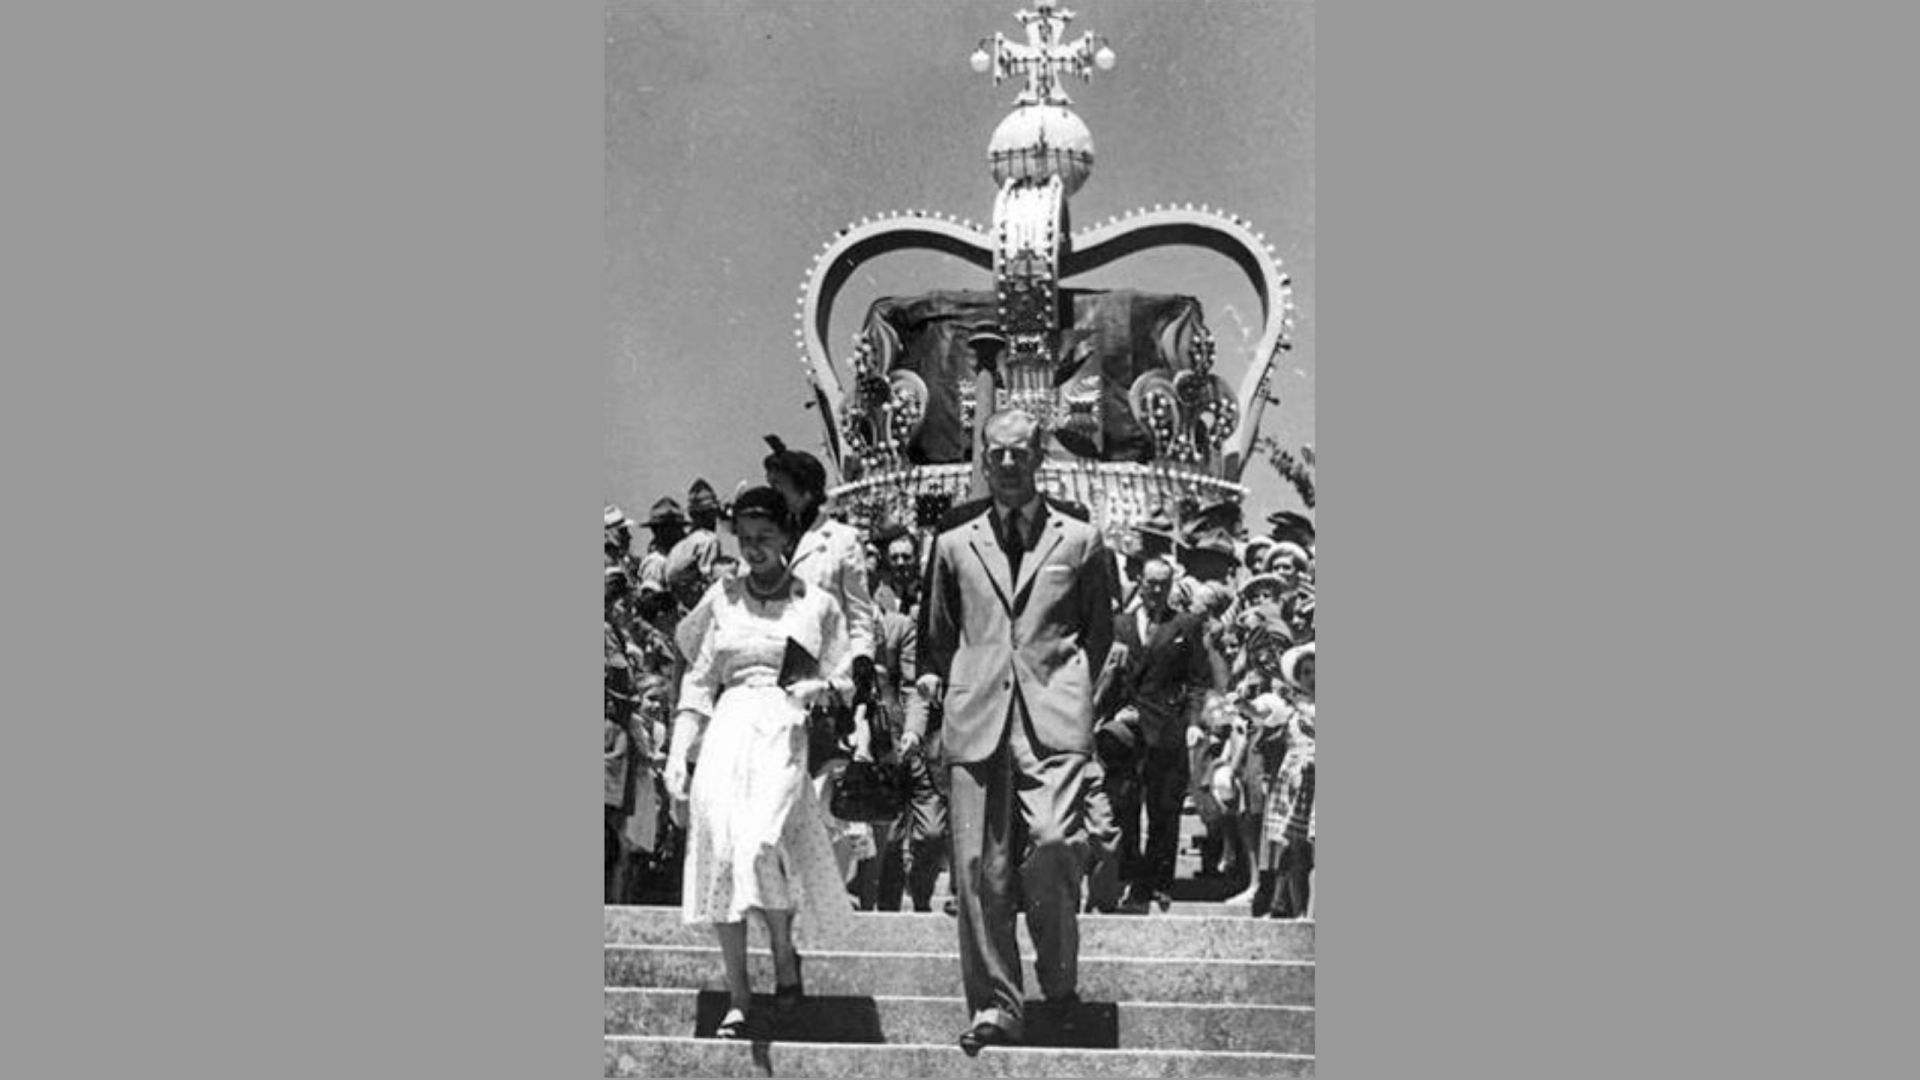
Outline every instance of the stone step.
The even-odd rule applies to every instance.
[[[638,1036],[609,1036],[603,1041],[606,1077],[1007,1077],[1312,1077],[1314,1065],[1312,1057],[1274,1054],[1203,1054],[1186,1051],[1055,1049],[1027,1047],[991,1047],[970,1059],[954,1045],[869,1045],[745,1042]]]
[[[1027,1005],[1027,1040],[1030,1045],[1111,1049],[1160,1049],[1177,1047],[1201,1052],[1313,1054],[1314,1048],[1314,1010],[1306,1007],[1086,1002],[1073,1008],[1063,1025],[1059,1008],[1035,1001]],[[875,1043],[939,1045],[956,1038],[969,1017],[962,997],[809,997],[785,1014],[766,995],[756,996],[753,1015],[766,1023],[761,1036],[781,1042]],[[729,1007],[725,992],[678,989],[608,989],[605,995],[605,1035],[711,1036]]]
[[[1311,960],[1314,947],[1314,924],[1236,917],[1161,914],[1157,912],[1145,916],[1092,914],[1080,916],[1081,956],[1128,956],[1214,960]],[[942,952],[956,949],[956,919],[943,914],[865,912],[856,914],[850,939],[866,952]],[[607,944],[709,946],[715,943],[710,928],[684,924],[679,908],[609,907],[605,915],[605,940]],[[754,918],[748,932],[751,941],[764,942],[764,930]]]
[[[1245,920],[1251,920],[1251,909],[1248,903],[1227,903],[1219,901],[1184,900],[1176,897],[1167,911],[1163,913],[1156,905],[1144,916],[1114,916],[1122,918],[1162,917],[1168,915],[1207,918],[1231,918]],[[624,908],[608,906],[606,911],[635,910],[679,911],[678,904],[668,905],[648,905]],[[858,914],[894,915],[921,914],[909,912],[863,912]],[[935,896],[934,904],[937,909],[945,902],[946,894],[940,893]],[[1301,920],[1301,924],[1311,926],[1311,920]],[[1095,913],[1089,913],[1082,918],[1093,918]],[[1278,924],[1283,920],[1262,920]]]
[[[1170,915],[1208,918],[1223,918],[1244,920],[1248,923],[1267,923],[1277,925],[1289,925],[1288,921],[1264,919],[1254,920],[1251,916],[1251,907],[1249,903],[1235,903],[1192,901],[1184,901],[1175,899],[1165,915]],[[1162,914],[1156,906],[1150,914],[1155,917]],[[1309,922],[1299,924],[1311,926]]]
[[[1314,1001],[1314,964],[1306,961],[1215,960],[1167,959],[1096,956],[1080,954],[1077,990],[1090,1002],[1140,1002],[1311,1006]],[[806,984],[811,992],[828,996],[917,996],[949,990],[957,995],[961,986],[958,952],[899,953],[816,951],[804,955]],[[607,945],[604,950],[605,987],[725,989],[722,962],[718,947]],[[770,988],[775,980],[769,953],[749,952],[749,978],[755,987]],[[1030,953],[1023,959],[1023,986],[1036,990],[1039,985]]]

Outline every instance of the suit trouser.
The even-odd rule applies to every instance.
[[[899,910],[903,892],[909,894],[915,911],[928,911],[940,870],[947,865],[946,852],[948,832],[946,799],[935,782],[935,767],[927,762],[927,755],[938,751],[928,747],[921,752],[905,758],[909,787],[909,806],[893,828],[882,851],[877,900],[880,910]]]
[[[951,767],[951,820],[962,981],[973,1022],[991,1022],[1017,1031],[1023,1027],[1023,974],[1016,934],[1016,871],[1043,996],[1054,999],[1076,992],[1080,883],[1088,852],[1088,755],[1062,752],[1038,758],[1025,705],[1016,697],[1000,745],[986,760]]]
[[[1130,774],[1119,787],[1112,804],[1118,821],[1120,874],[1139,900],[1154,892],[1171,892],[1177,864],[1180,818],[1190,778],[1185,748],[1149,748],[1141,758],[1125,766]],[[1146,818],[1144,853],[1142,849],[1142,810]]]
[[[1147,817],[1147,833],[1145,851],[1133,884],[1150,892],[1170,892],[1175,878],[1181,815],[1189,782],[1188,757],[1184,747],[1166,748],[1150,747],[1146,752],[1141,786]],[[1133,827],[1138,828],[1138,819],[1135,815]]]

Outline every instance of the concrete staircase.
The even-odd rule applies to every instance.
[[[835,949],[811,948],[801,934],[808,999],[790,1014],[780,1015],[768,994],[755,998],[760,1041],[722,1042],[711,1037],[727,1009],[720,953],[708,929],[682,925],[678,906],[605,908],[604,1066],[608,1077],[1298,1077],[1314,1075],[1314,924],[1249,918],[1247,904],[1223,904],[1224,882],[1196,880],[1198,821],[1188,812],[1172,906],[1165,914],[1081,916],[1080,1006],[1066,1014],[1029,1000],[1025,1045],[989,1048],[970,1059],[957,1048],[957,1036],[969,1019],[961,993],[955,919],[942,913],[859,913],[851,939]],[[762,925],[749,928],[750,968],[754,987],[769,990],[775,981]],[[1028,961],[1023,984],[1036,989],[1030,939],[1022,929],[1019,942]]]
[[[606,908],[604,1057],[607,1076],[1007,1077],[1230,1076],[1311,1076],[1314,1068],[1314,926],[1217,914],[1083,915],[1081,1005],[1068,1016],[1030,1002],[1027,1045],[964,1056],[954,1041],[968,1019],[960,991],[954,920],[943,914],[863,913],[856,916],[859,951],[806,951],[808,999],[791,1014],[780,1016],[768,996],[756,1000],[756,1015],[764,1020],[763,1042],[720,1042],[710,1037],[726,1009],[719,954],[708,931],[683,926],[675,907]],[[751,949],[754,985],[770,988],[773,968],[764,947]],[[765,941],[756,925],[749,942]]]

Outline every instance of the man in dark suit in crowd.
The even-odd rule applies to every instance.
[[[899,755],[908,785],[908,805],[900,820],[891,824],[878,860],[875,905],[882,910],[899,910],[904,893],[915,911],[930,911],[939,873],[947,864],[948,834],[944,770],[937,746],[925,744],[931,718],[920,719],[922,745],[916,753]],[[877,544],[883,552],[884,582],[875,591],[875,661],[884,685],[887,713],[895,739],[904,731],[910,712],[927,708],[916,689],[919,667],[917,608],[921,570],[916,537],[903,527],[893,526],[878,533]]]
[[[950,766],[950,817],[962,977],[972,1022],[959,1041],[967,1052],[1024,1038],[1022,967],[1016,935],[1016,895],[1023,903],[1043,996],[1050,1002],[1077,1002],[1078,908],[1088,849],[1094,681],[1112,644],[1113,564],[1097,529],[1039,494],[1036,481],[1043,456],[1044,429],[1030,413],[1009,409],[990,418],[984,428],[984,464],[991,499],[962,506],[945,519],[928,561],[921,621],[922,695],[944,701],[943,749]],[[924,710],[914,710],[902,743],[909,750],[924,736]]]
[[[1122,770],[1130,782],[1109,786],[1119,827],[1121,872],[1130,887],[1124,910],[1145,912],[1150,901],[1170,908],[1182,806],[1189,781],[1187,731],[1203,707],[1207,691],[1223,689],[1207,644],[1205,612],[1177,612],[1170,603],[1175,571],[1167,561],[1156,557],[1143,565],[1139,587],[1141,605],[1115,618],[1115,643],[1125,646],[1126,668],[1106,686],[1097,714],[1133,728],[1127,741],[1134,751],[1125,761],[1106,760],[1108,771]],[[1141,851],[1141,809],[1147,817],[1145,852]]]

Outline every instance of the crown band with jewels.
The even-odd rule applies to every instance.
[[[1240,218],[1202,206],[1154,206],[1069,234],[1067,201],[1089,178],[1095,157],[1091,135],[1060,86],[1060,76],[1113,67],[1113,51],[1093,35],[1062,43],[1073,13],[1044,0],[1017,14],[1028,30],[1024,45],[996,34],[973,55],[974,68],[1000,80],[1024,74],[1027,85],[989,142],[988,163],[997,188],[991,227],[924,209],[884,215],[842,228],[819,254],[798,298],[796,338],[826,430],[828,451],[843,481],[829,492],[856,519],[929,520],[941,508],[983,492],[974,453],[986,416],[1010,405],[1031,411],[1058,444],[1041,468],[1041,490],[1085,506],[1102,529],[1117,539],[1161,507],[1243,501],[1248,490],[1238,482],[1253,450],[1277,354],[1290,347],[1291,282],[1265,239]],[[1243,273],[1261,302],[1262,332],[1237,389],[1213,372],[1215,345],[1194,304],[1157,296],[1162,326],[1144,362],[1137,347],[1125,357],[1130,383],[1107,391],[1107,365],[1091,354],[1062,356],[1063,316],[1109,299],[1062,284],[1139,251],[1172,246],[1199,247],[1225,256]],[[825,343],[835,302],[858,268],[881,256],[906,249],[946,253],[994,274],[992,295],[953,294],[950,309],[978,315],[966,340],[974,355],[963,368],[934,380],[901,364],[905,346],[897,323],[871,316],[849,359],[851,386],[844,384]],[[1115,430],[1135,434],[1117,453]]]

